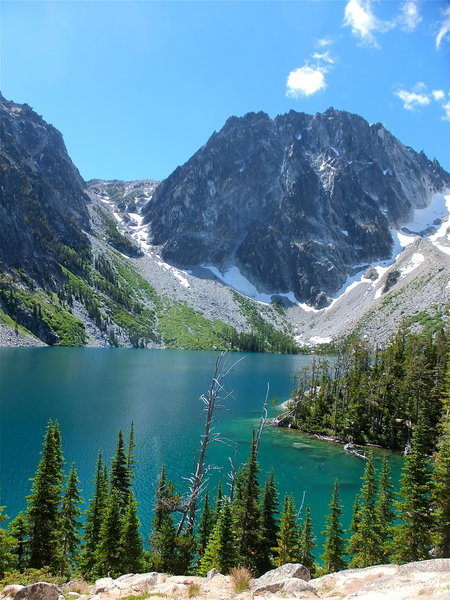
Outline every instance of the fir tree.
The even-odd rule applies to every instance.
[[[223,491],[222,482],[219,480],[217,488],[216,496],[215,511],[215,517],[214,521],[217,522],[221,512],[223,504]]]
[[[305,509],[305,517],[300,537],[299,562],[304,566],[309,569],[311,576],[314,576],[315,572],[315,559],[312,551],[315,546],[315,539],[312,528],[312,521],[310,508],[308,504]]]
[[[113,488],[108,498],[105,513],[100,532],[99,542],[95,552],[95,564],[93,570],[93,574],[97,577],[102,577],[108,574],[113,577],[121,575],[121,567],[122,555],[120,546],[121,536],[121,499],[117,488]]]
[[[81,536],[78,529],[82,526],[78,520],[81,516],[81,512],[80,505],[82,501],[79,489],[79,481],[75,467],[75,464],[72,464],[66,485],[65,491],[62,502],[61,517],[62,549],[62,557],[60,569],[60,573],[70,572],[71,568],[74,564],[78,550]]]
[[[63,458],[61,450],[61,439],[58,424],[49,421],[44,439],[42,454],[33,482],[31,492],[27,499],[27,509],[26,516],[28,524],[29,538],[29,551],[30,555],[28,566],[34,568],[40,568],[47,566],[57,570],[61,549],[61,529],[60,510],[63,476]]]
[[[199,553],[201,557],[205,550],[214,525],[214,515],[210,507],[209,500],[209,495],[208,490],[206,490],[203,504],[203,508],[199,526],[199,531],[198,535],[199,543]]]
[[[339,501],[339,484],[335,480],[331,501],[329,506],[330,512],[326,518],[325,525],[325,530],[322,532],[326,537],[324,545],[324,551],[321,557],[324,563],[324,569],[326,573],[330,573],[344,569],[346,565],[344,558],[345,553],[344,549],[345,545],[344,535],[344,531],[341,526],[340,520],[342,513],[342,507]]]
[[[224,499],[222,508],[218,519],[215,525],[204,554],[200,561],[199,572],[200,575],[206,575],[210,569],[215,568],[222,574],[228,574],[231,568],[238,566],[241,561],[239,554],[238,546],[232,526],[232,517],[230,503],[228,500]]]
[[[378,495],[375,511],[375,519],[377,524],[380,541],[380,555],[379,562],[384,563],[388,562],[389,556],[389,550],[391,543],[392,526],[395,516],[393,508],[394,497],[390,469],[387,457],[384,457],[381,470]]]
[[[128,499],[131,486],[131,477],[128,465],[129,460],[125,451],[122,431],[119,429],[117,445],[114,456],[112,460],[111,466],[110,485],[112,490],[117,490],[119,496],[121,509],[124,511],[128,504]]]
[[[450,357],[449,355],[443,400],[443,406],[442,433],[439,445],[438,451],[435,456],[432,475],[432,520],[434,552],[438,557],[446,558],[450,558]]]
[[[393,562],[403,563],[426,559],[430,557],[431,543],[430,535],[431,529],[430,500],[430,473],[428,467],[428,460],[424,450],[428,447],[427,430],[420,422],[415,428],[413,433],[411,454],[406,456],[401,479],[400,500],[396,505],[402,523],[393,528],[392,557]]]
[[[99,543],[102,524],[104,519],[108,496],[108,485],[107,474],[103,460],[102,451],[99,450],[94,481],[94,493],[93,497],[90,501],[89,506],[86,512],[86,519],[84,529],[84,544],[80,561],[81,572],[86,576],[90,576],[94,569],[97,560],[96,551]]]
[[[250,453],[246,466],[243,470],[243,481],[241,490],[236,499],[235,522],[236,533],[240,543],[239,551],[244,561],[244,564],[254,572],[257,570],[257,562],[260,549],[260,521],[259,498],[259,488],[257,476],[259,470],[257,462],[257,447],[255,435],[253,436]]]
[[[129,495],[128,505],[123,520],[120,542],[120,547],[122,559],[121,562],[121,569],[123,573],[139,573],[143,566],[143,545],[139,531],[140,525],[139,519],[137,513],[137,503],[132,492]]]
[[[20,571],[24,570],[28,561],[27,558],[28,533],[27,528],[27,523],[25,514],[22,511],[9,523],[8,530],[11,535],[16,541],[16,545],[14,551],[15,556],[16,554],[15,568]]]
[[[353,555],[350,563],[350,567],[362,568],[377,564],[381,559],[381,553],[382,541],[380,537],[377,522],[375,516],[375,511],[377,488],[376,478],[373,460],[373,453],[370,452],[368,458],[364,474],[362,478],[363,482],[359,498],[358,509],[357,515],[355,514],[353,522],[354,531],[351,537],[348,549],[348,553]]]
[[[0,578],[3,578],[6,572],[16,567],[17,567],[17,556],[16,552],[17,546],[17,541],[7,529],[0,528]],[[4,506],[0,506],[0,523],[8,519],[7,515],[3,514]]]
[[[132,422],[130,428],[128,444],[127,459],[127,467],[130,479],[130,480],[134,478],[134,467],[136,462],[135,457],[135,439],[134,426],[134,422]]]
[[[261,516],[261,530],[260,553],[258,564],[258,571],[263,573],[269,570],[273,567],[273,549],[277,543],[277,536],[279,529],[278,520],[276,516],[278,512],[278,495],[273,470],[266,479],[263,494],[260,510]]]
[[[293,562],[297,562],[299,555],[299,547],[298,530],[296,522],[296,515],[294,501],[291,495],[286,494],[284,500],[280,523],[280,527],[277,536],[277,544],[273,549],[275,554],[275,558],[274,562],[275,566],[280,566],[286,563]]]

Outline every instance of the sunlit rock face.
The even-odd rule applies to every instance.
[[[403,145],[380,124],[369,125],[361,116],[331,109],[313,116],[292,111],[272,119],[264,113],[250,113],[241,118],[231,117],[185,165],[176,169],[158,188],[144,212],[152,243],[160,247],[161,257],[177,266],[187,268],[204,265],[213,266],[224,272],[234,265],[261,292],[270,294],[294,292],[297,299],[319,307],[327,303],[327,297],[336,292],[355,268],[390,257],[392,250],[390,230],[410,221],[413,209],[426,207],[434,192],[450,185],[450,177],[437,162]]]

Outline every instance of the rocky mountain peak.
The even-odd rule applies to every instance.
[[[249,113],[243,117],[231,117],[190,160],[159,185],[150,204],[143,210],[152,243],[158,246],[163,258],[178,267],[191,268],[196,266],[213,267],[223,274],[235,268],[261,293],[284,294],[315,306],[327,304],[327,298],[341,287],[349,273],[365,264],[390,257],[393,244],[389,228],[398,228],[410,220],[414,209],[426,206],[434,192],[450,185],[450,175],[423,154],[406,147],[380,124],[371,125],[360,116],[330,107],[326,112],[309,115],[292,111],[272,119],[265,113]]]

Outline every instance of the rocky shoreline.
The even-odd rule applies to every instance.
[[[6,586],[0,596],[2,600],[111,600],[136,596],[140,600],[147,598],[168,598],[179,599],[197,597],[201,600],[227,600],[237,597],[243,600],[289,598],[303,600],[420,600],[426,598],[433,600],[447,600],[450,596],[450,558],[416,562],[400,565],[394,564],[382,565],[359,569],[350,569],[330,574],[311,580],[308,569],[299,564],[286,564],[250,581],[248,587],[244,591],[234,588],[233,575],[225,576],[212,569],[205,578],[194,576],[168,576],[160,573],[126,574],[115,579],[108,577],[97,580],[92,586],[81,580],[70,581],[59,588],[54,584],[39,582],[27,586],[15,585]]]

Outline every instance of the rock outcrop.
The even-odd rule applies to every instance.
[[[263,599],[336,600],[420,600],[427,598],[434,600],[448,600],[450,596],[450,559],[435,559],[401,565],[384,565],[358,569],[350,569],[309,580],[309,572],[301,565],[285,565],[268,573],[253,581],[249,589],[238,594],[233,591],[232,577],[213,572],[211,577],[179,576],[172,577],[157,573],[137,574],[127,574],[115,579],[109,577],[99,580],[89,588],[88,593],[81,594],[70,591],[71,586],[70,582],[63,587],[64,596],[80,600],[114,600],[125,597],[134,596],[154,598],[188,598],[197,597],[201,600],[224,600],[237,596],[243,600]],[[3,600],[57,600],[60,590],[49,584],[39,583],[31,586],[7,586],[0,596]],[[53,596],[42,596],[43,589]],[[266,588],[260,585],[266,577]]]
[[[327,296],[336,292],[353,269],[390,256],[393,242],[389,230],[409,222],[414,208],[423,208],[429,203],[432,193],[450,185],[450,175],[444,171],[436,160],[431,161],[423,154],[404,146],[380,124],[370,125],[359,116],[330,108],[325,113],[312,116],[292,111],[272,119],[264,113],[250,113],[241,118],[231,117],[185,165],[176,169],[157,189],[152,200],[144,210],[145,220],[149,225],[150,241],[159,247],[163,258],[177,267],[214,266],[223,274],[235,266],[260,292],[271,294],[293,292],[298,300],[319,308],[327,304]]]

